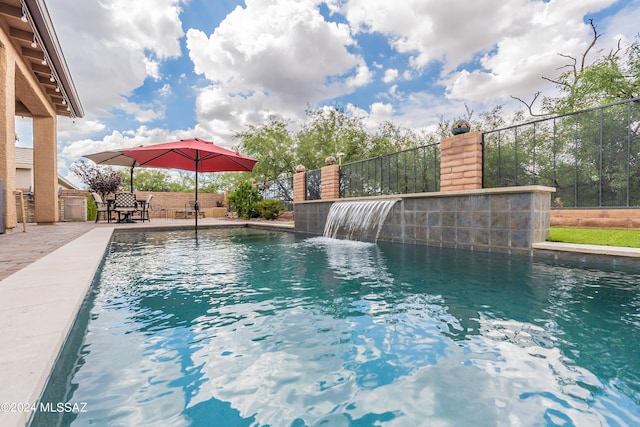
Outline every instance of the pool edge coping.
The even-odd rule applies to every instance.
[[[613,246],[583,244],[579,244],[556,242],[540,242],[532,244],[532,249],[546,250],[584,254],[602,255],[603,256],[619,257],[640,258],[640,249],[636,248]]]
[[[93,229],[0,281],[0,290],[3,296],[0,306],[0,322],[2,332],[0,336],[0,383],[6,385],[0,389],[0,402],[16,406],[3,409],[0,413],[0,426],[26,426],[33,413],[23,405],[37,405],[60,352],[75,321],[78,312],[89,290],[113,235],[113,226]]]

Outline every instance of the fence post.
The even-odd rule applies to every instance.
[[[449,191],[478,189],[482,188],[482,132],[470,132],[453,136],[442,140],[440,146],[441,153],[440,180],[440,191],[444,192]]]
[[[339,165],[333,164],[321,168],[321,199],[337,199],[340,197],[339,190]]]
[[[306,199],[306,172],[297,172],[293,177],[293,202],[295,203],[303,201]]]

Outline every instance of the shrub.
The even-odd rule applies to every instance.
[[[229,194],[228,198],[230,206],[237,212],[239,218],[248,219],[260,216],[260,213],[257,208],[257,204],[262,198],[262,197],[258,189],[253,186],[250,182],[245,181],[240,183],[235,187],[234,191]]]
[[[93,199],[94,198],[90,196],[88,197],[87,198],[87,220],[90,221],[95,221],[95,220],[97,216],[97,208]]]
[[[283,205],[281,201],[277,199],[272,199],[268,200],[263,200],[256,203],[256,208],[260,213],[263,218],[270,220],[278,218],[283,209]]]

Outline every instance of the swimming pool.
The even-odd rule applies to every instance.
[[[640,275],[548,264],[523,257],[416,246],[362,243],[255,230],[203,230],[196,240],[190,231],[115,234],[106,260],[44,394],[43,402],[84,404],[84,411],[38,413],[31,425],[204,426],[541,426],[640,425]]]

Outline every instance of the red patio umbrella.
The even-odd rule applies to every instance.
[[[195,228],[197,233],[198,209],[198,173],[207,172],[252,171],[257,160],[250,157],[203,140],[196,138],[121,150],[124,155],[136,160],[139,167],[172,168],[196,172],[195,195]]]

